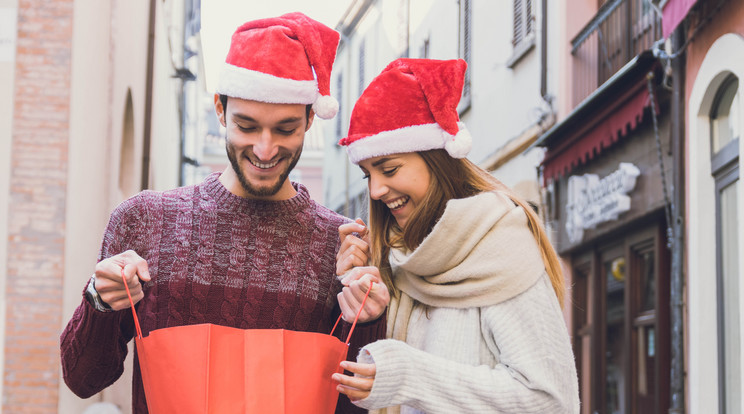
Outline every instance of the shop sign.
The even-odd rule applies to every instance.
[[[566,229],[570,243],[577,243],[583,239],[584,230],[595,228],[598,224],[617,219],[620,214],[629,211],[631,200],[629,194],[635,187],[637,178],[640,174],[640,170],[634,165],[630,163],[620,163],[619,168],[605,177],[600,179],[596,174],[573,175],[568,178],[567,201],[566,212],[567,210]]]

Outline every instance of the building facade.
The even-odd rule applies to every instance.
[[[742,68],[737,57],[744,47],[744,3],[726,0],[675,0],[659,1],[613,0],[588,2],[565,2],[566,24],[560,44],[571,45],[562,52],[563,83],[557,124],[540,137],[537,144],[547,149],[541,166],[550,222],[556,231],[556,245],[565,263],[571,289],[569,329],[573,337],[584,413],[709,412],[727,413],[742,412],[741,336],[743,316],[741,302],[744,248],[741,208],[744,202],[739,179],[744,113],[740,105]]]
[[[689,365],[688,372],[689,412],[739,413],[743,410],[744,381],[742,365],[742,337],[744,318],[742,303],[744,284],[744,194],[740,180],[741,162],[744,157],[744,142],[741,138],[744,114],[740,99],[743,94],[744,61],[738,58],[744,51],[744,3],[737,1],[710,0],[678,2],[679,28],[675,34],[680,36],[678,48],[669,52],[685,66],[686,77],[682,94],[686,106],[687,192],[686,238],[688,242],[687,276]]]
[[[0,2],[0,120],[0,162],[0,299],[0,363],[2,371],[2,412],[80,413],[91,407],[129,412],[131,371],[125,372],[119,383],[87,401],[74,397],[60,378],[59,335],[80,300],[85,283],[93,272],[109,212],[122,200],[143,188],[161,189],[176,186],[178,170],[178,118],[176,102],[178,84],[172,78],[171,47],[178,47],[183,25],[184,1],[151,1],[147,2],[68,0],[39,1],[27,0],[4,0]]]
[[[538,145],[547,148],[541,167],[546,197],[547,219],[555,232],[555,245],[566,267],[570,289],[569,326],[578,368],[583,413],[662,413],[670,409],[673,351],[671,331],[683,321],[673,319],[671,309],[672,247],[675,242],[672,231],[673,173],[680,173],[675,168],[673,114],[679,110],[666,87],[666,71],[652,52],[655,42],[662,38],[661,17],[653,5],[644,0],[564,2],[566,16],[574,16],[595,10],[581,19],[567,18],[563,37],[564,87],[559,122],[539,138]]]

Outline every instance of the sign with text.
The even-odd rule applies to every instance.
[[[584,230],[594,228],[601,223],[617,219],[620,214],[629,210],[631,198],[627,195],[635,188],[637,178],[640,174],[640,170],[634,165],[630,163],[620,163],[619,168],[605,177],[600,179],[596,174],[586,174],[579,176],[569,176],[567,186],[567,210],[566,229],[570,243],[577,243],[583,239]]]

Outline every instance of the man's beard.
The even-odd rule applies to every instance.
[[[302,152],[302,147],[293,155],[286,169],[280,174],[276,183],[271,186],[257,186],[250,182],[241,170],[234,147],[230,143],[229,138],[226,137],[226,145],[227,155],[232,167],[236,174],[244,190],[249,194],[255,197],[266,197],[275,195],[281,188],[298,161]]]

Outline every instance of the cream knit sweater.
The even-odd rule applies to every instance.
[[[376,363],[377,374],[369,397],[355,404],[368,409],[391,407],[381,413],[579,413],[577,376],[569,338],[558,302],[544,268],[538,247],[528,228],[525,213],[500,193],[484,193],[470,198],[450,201],[441,219],[421,245],[413,252],[393,251],[390,257],[396,284],[403,293],[392,301],[388,313],[388,338],[365,346],[358,357],[359,362]],[[413,306],[416,301],[429,306],[422,306]]]

